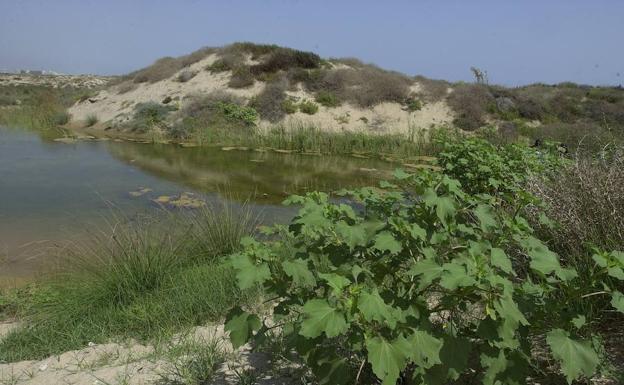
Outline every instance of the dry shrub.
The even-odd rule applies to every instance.
[[[547,204],[546,215],[560,225],[556,229],[540,228],[550,240],[555,250],[570,263],[581,264],[592,264],[587,254],[591,255],[591,246],[607,250],[624,250],[624,148],[620,147],[599,159],[578,156],[575,162],[551,180],[540,180],[532,182],[529,189]]]
[[[129,74],[126,76],[132,78],[135,83],[142,83],[146,82],[153,83],[169,78],[182,69],[191,65],[203,59],[212,53],[216,52],[216,49],[210,48],[203,48],[188,55],[187,55],[176,58],[170,57],[166,57],[159,59],[153,64],[150,66]]]
[[[258,76],[265,73],[273,73],[291,68],[301,68],[308,69],[319,68],[321,64],[321,59],[318,55],[311,52],[300,51],[287,48],[280,48],[272,51],[258,64],[251,66],[250,70],[254,75]]]
[[[552,141],[566,144],[571,150],[575,151],[579,148],[582,152],[591,153],[596,153],[602,150],[603,147],[615,142],[620,144],[624,142],[621,132],[617,132],[591,122],[582,122],[578,123],[556,123],[546,124],[539,127],[535,128],[530,136],[533,140],[539,139]]]
[[[187,82],[197,75],[197,72],[186,69],[186,70],[181,71],[178,75],[176,79],[179,82],[183,82],[181,83]]]
[[[250,71],[248,66],[242,66],[237,68],[233,71],[230,79],[228,85],[233,88],[243,88],[248,87],[253,85],[255,81],[254,77]]]
[[[413,78],[419,83],[422,88],[419,96],[426,102],[437,102],[442,100],[446,97],[448,90],[450,87],[450,83],[446,81],[442,80],[429,79],[423,76],[418,75]]]
[[[124,94],[132,91],[138,88],[137,84],[131,81],[124,81],[118,85],[117,88],[117,93],[120,94]]]
[[[267,83],[262,92],[261,92],[253,98],[250,104],[251,107],[255,108],[262,118],[272,122],[276,122],[280,120],[285,116],[285,112],[282,106],[287,97],[285,92],[288,87],[288,81],[284,78],[279,78],[274,81]]]
[[[490,103],[494,103],[494,99],[486,86],[478,84],[460,84],[454,88],[454,90],[447,98],[449,106],[455,111],[456,115],[453,123],[459,128],[472,131],[486,124],[487,107]]]

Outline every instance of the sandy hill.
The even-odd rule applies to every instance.
[[[453,126],[469,131],[485,129],[498,131],[499,136],[510,140],[543,138],[569,143],[577,143],[588,135],[599,138],[595,145],[614,140],[624,128],[624,90],[620,87],[596,87],[565,83],[555,85],[537,84],[514,88],[491,85],[481,76],[476,76],[476,83],[452,83],[393,72],[353,59],[324,59],[315,54],[271,45],[259,45],[251,43],[236,43],[222,48],[204,48],[185,56],[161,58],[150,66],[113,80],[96,94],[81,99],[69,109],[75,127],[93,126],[97,128],[142,134],[157,134],[170,139],[199,140],[218,131],[246,135],[249,127],[272,128],[312,127],[326,131],[353,131],[371,133],[399,133],[412,135],[420,130],[436,126]],[[484,73],[474,69],[476,75]]]
[[[135,119],[147,105],[156,108],[155,104],[166,106],[169,112],[161,125],[171,127],[184,118],[201,116],[202,105],[225,100],[244,106],[251,106],[258,112],[258,127],[265,127],[278,123],[286,126],[294,124],[310,124],[325,130],[355,130],[377,132],[407,132],[411,129],[447,124],[453,120],[453,114],[443,97],[451,90],[445,82],[433,85],[395,72],[390,72],[354,59],[322,59],[315,54],[274,46],[238,43],[221,48],[204,48],[189,55],[177,58],[162,58],[150,66],[122,77],[94,96],[76,103],[69,111],[77,125],[96,117],[101,127],[137,130]]]

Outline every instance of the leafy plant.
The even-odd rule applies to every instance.
[[[252,107],[241,106],[233,103],[219,102],[217,105],[221,110],[226,117],[233,120],[243,122],[248,125],[254,125],[258,118],[258,114],[256,110]]]
[[[265,232],[277,239],[262,243],[249,238],[244,241],[245,249],[230,259],[242,289],[262,285],[274,304],[270,322],[236,307],[230,312],[226,326],[233,344],[239,346],[251,340],[261,341],[272,328],[281,328],[291,348],[295,349],[322,383],[341,384],[375,377],[387,384],[395,384],[400,377],[406,382],[433,384],[453,382],[463,376],[477,376],[483,384],[522,384],[540,363],[532,354],[532,344],[538,336],[546,336],[548,355],[561,364],[561,373],[569,383],[582,376],[593,376],[599,364],[598,342],[583,324],[584,315],[566,312],[567,299],[592,295],[592,288],[578,286],[576,270],[561,266],[558,256],[534,235],[526,220],[518,213],[528,199],[509,200],[512,210],[503,210],[497,196],[482,193],[471,194],[464,190],[460,182],[444,174],[428,171],[413,175],[397,170],[394,183],[382,183],[379,188],[365,188],[345,193],[355,201],[355,206],[331,202],[325,193],[314,193],[289,198],[286,203],[302,205],[300,211],[288,227],[277,226]],[[594,280],[600,286],[607,275],[624,279],[624,253],[597,253]],[[603,292],[612,297],[612,307],[623,312],[623,295],[605,286]]]

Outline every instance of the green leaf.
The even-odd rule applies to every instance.
[[[572,323],[577,329],[581,329],[586,323],[586,318],[584,315],[580,315],[572,319]]]
[[[443,345],[443,341],[434,337],[425,331],[420,330],[416,330],[413,334],[409,335],[407,339],[411,346],[411,348],[409,356],[414,363],[423,368],[430,368],[434,365],[441,363],[440,358],[440,351]]]
[[[238,348],[248,342],[254,331],[260,330],[261,324],[261,320],[256,316],[243,311],[239,308],[235,308],[228,314],[224,329],[230,333],[230,339],[234,348]]]
[[[261,284],[270,279],[271,275],[270,269],[266,263],[258,263],[260,264],[253,263],[248,255],[242,253],[240,254],[236,254],[232,256],[231,261],[232,266],[237,270],[236,276],[238,280],[240,288],[244,290],[251,288],[257,284]]]
[[[368,354],[368,360],[371,365],[375,375],[383,381],[382,385],[395,385],[401,371],[405,368],[408,355],[411,348],[408,342],[402,336],[391,342],[381,337],[375,337],[366,340],[366,347]]]
[[[369,321],[387,322],[391,328],[395,328],[397,320],[394,315],[394,308],[391,306],[386,304],[379,294],[378,290],[376,288],[371,291],[364,290],[358,297],[358,308],[364,317],[365,320]]]
[[[421,290],[433,282],[441,276],[444,270],[435,260],[431,258],[427,258],[417,262],[413,264],[408,273],[413,276],[420,276],[419,290]]]
[[[593,375],[599,362],[599,357],[593,349],[589,341],[579,341],[569,338],[569,333],[561,329],[554,329],[547,334],[546,340],[552,351],[554,358],[560,362],[562,371],[566,378],[569,385],[582,374],[588,377]]]
[[[531,258],[530,267],[534,270],[546,275],[556,271],[562,270],[557,255],[550,250],[540,241],[530,236],[524,243],[527,253]]]
[[[488,385],[503,384],[495,381],[498,375],[503,372],[507,369],[507,360],[504,354],[503,350],[500,350],[498,356],[489,356],[483,353],[480,358],[482,366],[488,369],[484,372],[483,385]]]
[[[402,246],[400,242],[399,242],[394,238],[393,234],[387,231],[383,231],[375,236],[373,248],[380,251],[387,251],[393,254],[397,254],[402,250]]]
[[[316,281],[314,276],[308,268],[307,262],[301,259],[296,259],[292,261],[287,260],[282,262],[282,266],[286,274],[291,277],[296,285],[301,286],[311,287],[315,285]]]
[[[456,210],[453,199],[449,197],[438,197],[436,204],[436,214],[439,219],[443,225],[447,226],[447,220],[454,215]]]
[[[343,291],[343,289],[351,284],[351,281],[347,278],[343,276],[333,273],[318,273],[319,277],[327,282],[328,284],[334,291],[337,294]]]
[[[349,327],[342,312],[329,305],[327,301],[320,299],[312,299],[304,304],[302,308],[305,318],[301,325],[300,335],[309,338],[315,338],[319,336],[324,332],[328,338],[335,337],[347,331]]]
[[[440,286],[441,286],[449,290],[455,290],[460,287],[465,287],[474,285],[476,282],[473,277],[468,274],[465,266],[459,263],[454,261],[455,262],[446,263],[442,266],[444,270],[441,276],[440,282]]]
[[[479,204],[473,211],[480,223],[481,229],[485,232],[492,228],[496,228],[498,224],[495,218],[494,210],[491,205]]]
[[[414,239],[419,239],[424,241],[426,240],[427,234],[426,230],[419,226],[418,224],[412,223],[409,228],[410,234]]]
[[[504,272],[512,274],[513,270],[511,261],[503,250],[499,248],[491,248],[491,261],[492,265],[498,267]]]
[[[336,232],[349,247],[352,251],[356,246],[365,246],[367,242],[366,231],[364,227],[360,225],[351,226],[343,221],[339,221],[335,228]]]
[[[611,305],[617,310],[622,313],[624,313],[624,294],[618,291],[614,291],[612,295]]]

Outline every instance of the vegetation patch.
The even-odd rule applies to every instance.
[[[317,104],[311,101],[306,100],[299,103],[299,110],[303,113],[310,115],[313,115],[317,113],[319,108]]]
[[[315,97],[315,101],[319,104],[325,107],[331,108],[340,106],[341,104],[340,100],[332,93],[327,91],[319,91]]]

